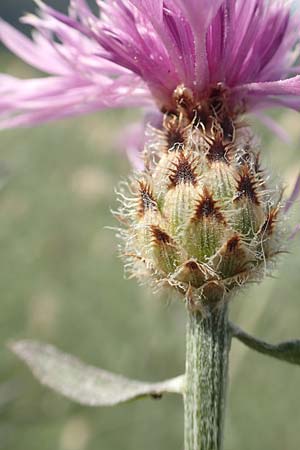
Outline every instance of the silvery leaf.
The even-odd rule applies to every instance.
[[[165,393],[174,393],[181,394],[183,389],[184,376],[180,376],[166,381],[155,383],[149,383],[128,379],[122,376],[85,364],[73,356],[64,353],[50,345],[28,340],[15,341],[9,345],[10,349],[22,360],[28,365],[37,379],[43,384],[49,387],[68,398],[85,405],[94,406],[110,406],[146,396],[159,397]]]

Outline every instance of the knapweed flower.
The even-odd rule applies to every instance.
[[[107,108],[146,106],[157,110],[158,124],[148,127],[144,155],[144,170],[132,178],[127,189],[120,192],[121,205],[118,216],[126,228],[121,231],[125,244],[123,248],[131,273],[143,280],[148,276],[158,284],[171,286],[184,295],[192,307],[203,308],[206,302],[218,302],[236,287],[261,277],[270,260],[281,251],[283,230],[280,225],[284,212],[281,189],[271,183],[270,178],[261,167],[257,141],[242,117],[246,112],[279,106],[300,110],[299,18],[287,1],[248,0],[98,0],[100,15],[95,15],[83,0],[72,0],[68,17],[40,2],[38,16],[25,16],[22,21],[36,28],[31,41],[5,23],[1,22],[0,33],[2,42],[25,61],[51,76],[23,81],[4,74],[1,78],[0,127],[32,125],[51,120]]]
[[[2,43],[29,64],[51,76],[23,81],[5,74],[1,76],[1,127],[32,125],[49,120],[81,114],[105,108],[147,106],[154,102],[162,112],[176,111],[176,99],[173,93],[179,85],[184,85],[193,95],[195,105],[222,90],[232,115],[259,108],[282,106],[300,109],[300,69],[297,65],[299,54],[299,19],[285,0],[119,0],[97,1],[100,11],[99,16],[93,14],[84,0],[71,0],[69,17],[38,1],[39,8],[37,16],[27,15],[21,19],[23,23],[31,25],[35,29],[30,40],[1,20],[0,35]]]

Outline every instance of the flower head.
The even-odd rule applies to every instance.
[[[38,16],[24,16],[23,21],[36,29],[31,41],[2,21],[0,27],[1,40],[12,50],[30,64],[51,75],[40,79],[21,80],[5,75],[1,76],[0,127],[28,125],[111,107],[150,106],[155,113],[145,131],[148,139],[144,140],[143,127],[135,127],[124,140],[130,143],[132,160],[137,161],[136,146],[145,146],[143,170],[133,177],[125,190],[120,190],[119,198],[121,205],[116,214],[124,226],[119,233],[124,237],[122,251],[131,274],[141,280],[150,279],[158,286],[170,286],[185,297],[189,306],[203,311],[212,305],[219,304],[237,287],[260,279],[275,256],[282,251],[285,232],[281,224],[286,213],[299,194],[299,181],[286,205],[282,200],[282,188],[272,183],[260,163],[258,146],[251,130],[240,116],[249,111],[277,105],[300,109],[300,70],[297,66],[299,33],[297,18],[285,1],[250,0],[98,0],[101,15],[94,15],[83,0],[72,0],[70,14],[66,16],[40,2]]]
[[[98,0],[99,15],[95,15],[83,0],[71,0],[69,17],[40,2],[37,14],[24,16],[22,21],[35,29],[30,40],[2,20],[0,26],[0,38],[3,43],[26,62],[46,73],[50,76],[25,81],[6,75],[1,75],[1,98],[0,107],[1,127],[32,125],[54,119],[82,114],[105,108],[118,107],[145,106],[155,102],[161,111],[169,111],[175,108],[174,92],[178,86],[183,85],[191,91],[195,103],[211,95],[215,88],[221,86],[231,109],[238,113],[254,109],[280,105],[300,110],[300,68],[296,66],[299,55],[299,21],[288,2],[281,0],[192,0]]]

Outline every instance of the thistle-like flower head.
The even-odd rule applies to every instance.
[[[0,127],[28,125],[111,107],[150,106],[156,110],[155,126],[148,126],[144,155],[144,170],[133,176],[126,188],[120,191],[121,206],[116,215],[125,226],[120,232],[124,240],[122,251],[131,274],[143,280],[150,279],[158,286],[170,286],[185,297],[190,307],[204,310],[208,305],[221,303],[238,286],[261,278],[273,257],[282,251],[283,228],[280,224],[284,214],[300,190],[298,185],[289,203],[283,204],[281,189],[273,185],[268,174],[261,167],[257,143],[251,131],[241,116],[249,111],[283,105],[300,111],[299,23],[300,19],[287,1],[273,0],[98,0],[100,15],[93,14],[84,0],[72,0],[70,6],[70,15],[66,16],[39,2],[38,16],[24,16],[23,21],[36,29],[31,41],[4,22],[0,24],[0,36],[3,43],[27,62],[51,75],[40,79],[21,80],[5,75],[1,75]]]

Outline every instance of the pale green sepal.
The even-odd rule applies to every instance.
[[[283,361],[296,365],[300,365],[300,340],[298,339],[287,341],[282,342],[278,344],[271,344],[264,341],[258,339],[248,334],[232,323],[230,323],[230,331],[233,336],[246,345],[250,348],[258,352]]]
[[[146,396],[159,397],[166,393],[171,393],[182,394],[184,381],[184,376],[180,376],[166,381],[155,383],[149,383],[128,379],[120,375],[114,374],[98,368],[91,366],[85,364],[75,357],[60,351],[51,345],[29,340],[22,340],[10,343],[9,348],[22,360],[27,364],[37,379],[43,384],[66,397],[84,405],[95,406],[111,406]]]

